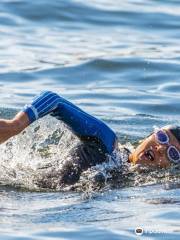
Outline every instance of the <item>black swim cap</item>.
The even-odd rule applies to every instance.
[[[179,142],[180,144],[180,127],[175,125],[172,125],[167,128],[170,130],[170,131],[176,138]]]

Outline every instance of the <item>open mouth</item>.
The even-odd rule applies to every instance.
[[[155,157],[154,152],[151,150],[147,150],[144,154],[144,155],[148,160],[153,161],[154,161]]]

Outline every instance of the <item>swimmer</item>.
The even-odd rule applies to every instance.
[[[46,91],[37,96],[30,104],[25,106],[13,119],[10,120],[0,119],[0,143],[2,143],[21,132],[33,122],[49,114],[59,120],[63,121],[66,125],[81,141],[69,152],[74,159],[65,162],[60,173],[60,183],[65,184],[73,184],[79,180],[81,173],[91,167],[106,161],[108,155],[112,155],[114,150],[118,150],[118,140],[116,135],[113,130],[100,120],[92,116],[54,92]],[[141,142],[135,150],[131,153],[129,153],[128,161],[133,165],[144,166],[150,169],[161,168],[168,168],[172,165],[180,165],[180,127],[176,126],[167,126],[153,132]]]

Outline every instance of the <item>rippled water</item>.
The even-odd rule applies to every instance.
[[[31,101],[32,97],[44,90],[51,90],[56,91],[82,108],[103,120],[115,130],[120,140],[124,144],[134,143],[151,132],[154,126],[162,126],[166,124],[179,124],[180,120],[180,69],[180,55],[179,44],[180,30],[179,26],[180,18],[180,2],[176,0],[125,0],[91,0],[87,1],[77,0],[55,0],[51,1],[43,0],[34,1],[26,0],[1,0],[0,5],[0,113],[1,117],[10,117],[25,104]],[[140,176],[135,175],[130,184],[124,184],[124,188],[107,186],[99,191],[94,191],[90,186],[80,192],[31,192],[34,186],[33,180],[43,173],[37,171],[39,164],[45,166],[56,160],[57,156],[49,155],[47,159],[43,158],[41,149],[46,150],[51,144],[50,153],[64,154],[68,146],[68,142],[72,143],[75,139],[65,130],[65,145],[56,145],[56,135],[65,129],[61,124],[47,118],[30,127],[27,132],[2,145],[0,150],[1,156],[0,183],[0,239],[105,239],[137,239],[134,229],[141,226],[145,232],[139,239],[180,239],[180,204],[179,171],[175,173],[166,172]]]

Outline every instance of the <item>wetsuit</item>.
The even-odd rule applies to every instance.
[[[85,112],[81,109],[70,102],[66,100],[54,92],[47,91],[42,93],[34,99],[30,105],[26,105],[23,110],[28,116],[31,123],[40,118],[48,114],[64,122],[71,131],[81,140],[80,143],[71,150],[70,155],[74,157],[71,161],[67,161],[64,165],[61,172],[60,176],[60,181],[64,184],[72,184],[76,182],[79,178],[82,171],[90,167],[103,162],[106,160],[107,154],[111,154],[113,152],[116,139],[116,135],[105,123]]]

